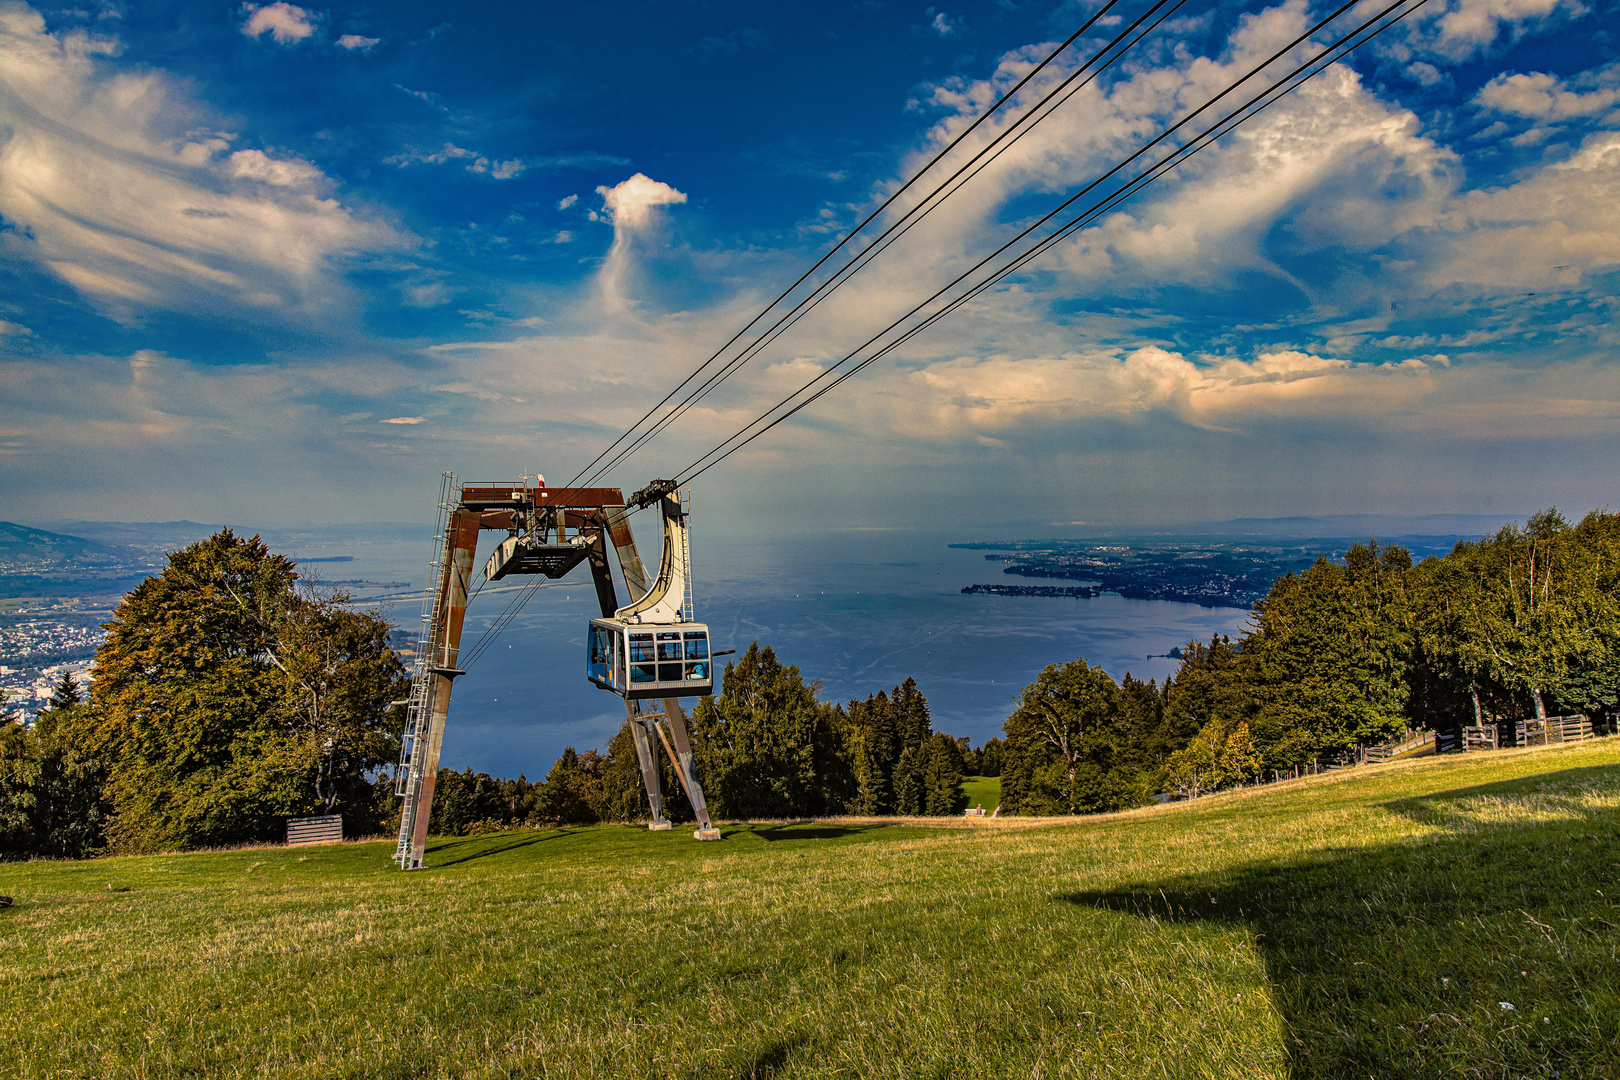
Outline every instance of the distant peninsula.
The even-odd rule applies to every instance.
[[[1243,543],[1110,540],[1104,541],[1073,541],[1059,540],[957,543],[951,548],[988,551],[986,561],[1004,563],[1003,574],[1026,578],[1083,581],[1077,586],[973,584],[963,588],[962,593],[1022,597],[1062,597],[1093,598],[1107,592],[1133,599],[1173,601],[1214,608],[1251,609],[1283,574],[1303,572],[1320,557],[1339,554],[1322,543]]]
[[[1100,594],[1100,589],[1087,586],[1060,587],[1048,586],[1028,586],[997,584],[973,584],[960,589],[963,594],[984,594],[1010,596],[1063,597],[1078,598],[1094,598]]]

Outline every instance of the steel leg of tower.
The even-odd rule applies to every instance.
[[[638,702],[627,701],[627,716],[652,815],[648,828],[653,831],[669,831],[671,824],[664,815],[661,787],[656,756],[651,746],[647,729],[648,720],[640,714]]]
[[[697,778],[688,738],[684,713],[677,699],[666,697],[663,701],[665,721],[674,744],[678,767],[684,776],[688,793],[699,827],[693,835],[699,840],[721,840],[721,834],[713,825],[702,789]]]

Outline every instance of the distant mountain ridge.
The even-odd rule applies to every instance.
[[[0,558],[46,565],[98,564],[121,558],[126,554],[116,546],[102,543],[82,537],[34,528],[10,522],[0,521]]]
[[[159,522],[131,522],[64,520],[44,523],[65,533],[89,539],[102,544],[142,548],[150,548],[155,546],[178,547],[206,538],[219,530],[223,526],[186,520]]]
[[[1435,514],[1419,515],[1359,514],[1230,519],[1219,521],[1195,522],[1142,530],[1142,534],[1161,533],[1181,535],[1263,536],[1297,538],[1351,538],[1417,536],[1476,536],[1493,534],[1506,524],[1524,522],[1529,514]]]

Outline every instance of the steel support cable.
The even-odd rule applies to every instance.
[[[459,662],[463,670],[469,670],[488,650],[499,636],[521,612],[522,608],[535,593],[548,585],[544,579],[537,579],[516,594],[501,615],[484,630],[468,651],[468,655]]]
[[[543,583],[543,579],[537,579],[533,582],[527,583],[521,591],[510,599],[503,610],[468,648],[464,657],[458,655],[458,661],[463,670],[468,669],[488,647],[498,633],[497,626],[502,628],[514,618],[525,596],[538,589]]]
[[[930,326],[939,319],[995,284],[1045,250],[1048,245],[1044,241],[1041,248],[1019,257],[1014,264],[1006,267],[992,279],[982,282],[967,295],[957,298],[947,308],[935,313],[922,323],[909,329],[901,338],[887,345],[877,354],[864,361],[854,369],[843,373],[831,384],[823,388],[807,399],[800,402],[787,412],[775,418],[765,427],[689,476],[687,482],[704,472],[742,446],[756,438],[812,403],[895,348]],[[1132,194],[1167,169],[1160,169],[1151,177],[1133,179],[1132,184],[1110,196],[1100,208],[1100,212],[1104,212]],[[1330,60],[1327,64],[1303,75],[1299,82],[1289,86],[1279,95],[1269,99],[1242,118],[1254,115],[1273,104],[1299,85],[1323,71],[1336,60]],[[1368,40],[1404,19],[1428,0],[1420,0],[1412,8],[1402,13],[1388,24],[1369,36]],[[1211,138],[1192,148],[1181,160],[1210,144],[1213,140],[1230,131],[1234,124],[1211,133]],[[1407,1],[1399,0],[1398,4],[1392,4],[1381,15]],[[1172,159],[1167,165],[1172,167],[1180,162]],[[1366,42],[1361,42],[1351,46],[1352,49]],[[1059,236],[1047,238],[1051,240],[1063,238]],[[1066,227],[1063,236],[1070,234]],[[1089,221],[1095,216],[1088,216]]]
[[[1374,29],[1364,40],[1354,40],[1390,13],[1412,0],[1396,0],[1373,16],[1218,122],[1065,224],[990,277],[971,288],[970,292],[952,300],[947,308],[928,316],[926,320],[905,332],[907,338],[1006,278],[1079,229],[1090,223],[1237,127],[1274,104],[1357,49],[1417,11],[1428,0],[1419,0],[1387,23]],[[885,353],[897,345],[898,341],[883,347]]]
[[[1005,129],[929,193],[892,222],[864,248],[852,256],[830,277],[801,299],[739,353],[692,390],[650,427],[592,473],[590,483],[605,474],[671,425],[761,351],[778,338],[864,267],[891,243],[939,205],[967,181],[950,186],[971,168],[970,180],[989,162],[983,160],[988,153],[991,161],[1076,92],[1094,80],[1101,72],[1119,60],[1144,37],[1188,1],[1178,0],[1133,41],[1109,57],[1107,55],[1171,0],[1157,0],[1153,5],[1021,115],[1018,120]],[[1113,1],[1101,10],[1043,63],[1043,67],[1113,6]],[[964,132],[907,183],[907,188],[924,174],[970,132],[971,128]],[[1039,111],[1089,69],[1092,73],[1081,84],[1070,89],[1057,104],[1043,114]],[[1039,68],[1025,76],[997,105],[1004,103],[1037,72]],[[707,367],[741,336],[740,332],[702,366]],[[677,386],[653,411],[663,407],[681,389]],[[893,201],[892,197],[859,227],[864,229],[865,225]],[[701,368],[682,383],[683,387],[701,372]],[[974,126],[989,116],[988,112],[975,121]],[[1098,60],[1105,56],[1109,58],[1098,66]],[[607,452],[591,463],[595,466]],[[636,427],[647,419],[645,415]],[[824,256],[818,267],[827,260]],[[1022,126],[1033,120],[1029,127]]]
[[[1084,214],[970,289],[968,293],[956,298],[852,369],[840,373],[837,379],[775,418],[758,431],[689,475],[684,482],[689,482],[740,448],[798,412],[939,320],[1008,276],[1080,227],[1132,195],[1162,174],[1204,148],[1242,122],[1268,107],[1343,57],[1334,57],[1314,70],[1306,71],[1309,66],[1321,60],[1324,54],[1319,54],[1290,74],[1169,157],[1108,196]],[[1421,0],[1362,41],[1346,45],[1347,40],[1407,1],[1398,0],[1327,51],[1343,48],[1347,54],[1409,16],[1428,0]],[[788,403],[815,383],[837,369],[836,365],[779,403],[778,408]],[[1242,110],[1269,94],[1274,95],[1247,113]],[[762,423],[774,413],[773,408],[753,423]]]
[[[829,278],[725,365],[597,471],[598,477],[618,464],[674,423],[741,367],[754,358],[891,245],[931,213],[1071,97],[1093,81],[1188,1],[1177,0],[1132,41],[1097,67],[1079,85],[1070,85],[1100,57],[1107,53],[1170,0],[1160,0],[1043,98],[925,197],[899,217]],[[1039,111],[1061,92],[1062,97],[1043,113]]]
[[[707,360],[695,369],[662,399],[580,471],[567,486],[573,486],[647,420],[723,354],[882,213],[897,199],[982,124],[1005,105],[1033,78],[1054,61],[1121,0],[1109,0],[1096,13],[1013,86],[954,139],[842,238],[774,300],[746,323]],[[596,471],[598,477],[606,468]]]
[[[1412,8],[1361,41],[1345,44],[1379,19],[1410,0],[1399,0],[1270,86],[1149,170],[1152,175],[1140,176],[1096,204],[1094,208],[1042,240],[1035,250],[1024,253],[958,298],[850,370],[839,372],[841,367],[1050,220],[1106,180],[1304,41],[1337,19],[1359,0],[1351,0],[1164,132],[1031,225],[866,342],[677,474],[689,482],[751,441],[793,415],[928,326],[1004,278],[1099,213],[1110,208],[1176,164],[1286,94],[1305,80],[1380,34],[1428,1],[1419,0]],[[793,402],[817,383],[835,376],[835,380],[795,406]],[[1344,52],[1322,68],[1305,75],[1308,68],[1342,47]],[[1245,111],[1273,94],[1272,99],[1251,112]],[[791,405],[788,411],[771,419],[780,409]]]
[[[1239,86],[1267,68],[1307,39],[1331,24],[1359,0],[1351,0],[1320,21],[1269,58],[1254,68],[1211,99],[1169,128],[1130,157],[1117,165],[1072,196],[1046,215],[1039,219],[1016,236],[977,264],[941,290],[921,303],[877,335],[866,342],[837,364],[820,374],[769,410],[760,418],[744,427],[736,434],[706,454],[676,475],[685,477],[683,483],[689,483],[726,459],[746,445],[785,421],[814,403],[832,390],[836,389],[861,371],[874,363],[921,332],[955,311],[966,303],[1003,280],[1049,249],[1054,245],[1097,217],[1139,191],[1164,173],[1211,144],[1215,140],[1228,133],[1242,123],[1289,94],[1302,84],[1341,60],[1347,55],[1381,34],[1422,6],[1428,0],[1419,0],[1410,8],[1381,28],[1377,29],[1363,40],[1352,40],[1396,8],[1404,5],[1410,0],[1397,0],[1379,13],[1366,21],[1336,42],[1307,60],[1285,76],[1248,100],[1198,136],[1169,154],[1159,162],[1133,178],[1127,183],[1106,196],[1073,220],[1058,228],[1053,235],[1046,236],[1031,249],[1007,264],[973,287],[963,295],[956,298],[941,309],[910,329],[873,355],[862,361],[853,368],[843,372],[832,382],[798,403],[781,415],[771,418],[776,411],[792,402],[803,392],[835,372],[845,363],[890,332],[905,321],[953,288],[989,261],[1033,232],[1079,199],[1122,168],[1126,167],[1130,162],[1151,149],[1177,131],[1202,113]],[[526,603],[534,590],[530,589],[516,598],[519,607]],[[1055,112],[1056,108],[1082,87],[1077,87],[1046,113]],[[750,429],[764,422],[765,426],[759,429],[738,442],[739,437],[745,436]],[[502,630],[511,620],[506,619],[496,631]],[[978,169],[968,177],[972,181],[972,175],[977,175]],[[1321,64],[1311,71],[1311,66]],[[734,442],[730,449],[725,448]],[[999,150],[995,155],[1001,155]],[[985,166],[991,163],[985,161]],[[1030,113],[1035,112],[1033,107]],[[767,418],[770,422],[765,424]],[[1149,28],[1149,33],[1154,28]],[[1259,102],[1259,107],[1254,106]],[[1024,113],[1026,118],[1029,113]],[[1138,43],[1141,37],[1137,37]],[[980,165],[981,171],[984,165]]]
[[[854,260],[845,263],[829,282],[824,282],[802,299],[771,327],[765,331],[738,357],[729,362],[717,376],[713,374],[682,402],[610,459],[592,471],[595,467],[649,418],[665,405],[722,355],[851,240],[891,206],[903,193],[914,185],[981,125],[1004,106],[1037,75],[1046,68],[1111,10],[1121,0],[1109,0],[1076,31],[1026,74],[988,109],[979,116],[899,188],[889,196],[856,227],[846,235],[771,303],[734,334],[719,350],[689,375],[612,444],[576,474],[567,486],[579,490],[594,482],[683,415],[695,402],[705,396],[783,332],[809,310],[805,304],[812,308],[872,259],[876,253],[872,253],[860,266],[846,274]],[[921,209],[917,221],[944,200],[935,197],[998,144],[1011,145],[1003,142],[1010,134],[1014,143],[1028,129],[1022,126],[1056,95],[1105,56],[1146,20],[1166,4],[1170,0],[1157,0],[1151,7],[1088,59],[1044,97],[953,174],[893,223],[865,249],[854,257],[858,259]],[[540,587],[538,581],[534,586],[519,593],[496,620],[483,632],[470,649],[464,668],[476,662]],[[1181,7],[1187,0],[1176,0],[1170,11],[1161,16],[1134,41],[1110,57],[1081,86],[1088,84],[1103,70],[1114,63],[1167,18],[1169,14]],[[576,496],[567,496],[552,505],[557,509],[565,509]],[[1063,100],[1081,88],[1076,86]],[[581,486],[580,481],[588,474],[589,478]],[[1034,122],[1038,123],[1046,116],[1038,116]],[[783,323],[791,317],[792,322]],[[639,507],[629,511],[634,513]]]
[[[1369,20],[1226,117],[1089,208],[968,291],[905,332],[902,338],[883,346],[880,353],[860,363],[862,368],[1017,271],[1078,230],[1109,211],[1167,172],[1176,167],[1235,128],[1271,106],[1366,42],[1350,40],[1409,0],[1397,0]],[[1368,36],[1368,41],[1407,17],[1427,0],[1420,1]],[[1327,55],[1343,49],[1340,56]]]
[[[1185,116],[1181,120],[1144,146],[1137,151],[1124,161],[1120,163],[1097,179],[1060,205],[1052,211],[1045,215],[1012,239],[975,265],[962,275],[961,275],[946,286],[912,309],[908,313],[897,320],[878,334],[864,343],[860,347],[853,351],[843,360],[826,371],[821,373],[815,378],[811,380],[798,390],[791,394],[776,406],[769,410],[758,419],[741,429],[735,434],[723,442],[713,450],[701,457],[686,469],[677,474],[686,478],[682,482],[688,482],[705,472],[714,465],[728,457],[743,446],[757,438],[798,412],[820,398],[820,397],[834,389],[849,378],[863,370],[878,359],[914,336],[918,333],[930,326],[941,318],[960,307],[964,303],[983,292],[986,289],[992,286],[1000,280],[1026,263],[1032,258],[1041,253],[1054,242],[1069,234],[1068,229],[1071,226],[1075,226],[1080,220],[1069,222],[1067,226],[1059,230],[1061,235],[1054,234],[1054,236],[1047,237],[1040,245],[1037,245],[1037,249],[1033,251],[1025,253],[1024,257],[1015,258],[1012,264],[1004,268],[999,272],[993,274],[991,278],[982,282],[977,286],[972,288],[969,293],[963,296],[959,297],[954,301],[948,304],[946,308],[926,318],[924,322],[914,327],[907,331],[897,340],[884,347],[876,354],[859,363],[856,367],[848,371],[841,373],[833,382],[817,391],[810,397],[800,402],[784,413],[774,419],[770,419],[771,415],[778,409],[791,403],[796,398],[806,390],[813,386],[818,382],[837,372],[838,368],[852,359],[865,349],[899,326],[918,312],[932,303],[951,289],[962,282],[964,279],[983,267],[986,263],[1003,253],[1009,248],[1049,221],[1090,191],[1093,190],[1103,182],[1110,176],[1118,172],[1132,161],[1141,156],[1153,147],[1167,138],[1182,127],[1214,105],[1234,90],[1239,86],[1246,82],[1256,74],[1268,67],[1278,59],[1285,55],[1311,36],[1338,19],[1345,11],[1354,6],[1360,0],[1352,0],[1344,4],[1304,33],[1282,49],[1275,53],[1265,61],[1258,65],[1253,69],[1242,77],[1217,94],[1203,105]],[[1319,53],[1317,57],[1314,57],[1304,65],[1302,65],[1293,72],[1292,72],[1282,80],[1268,88],[1259,95],[1252,99],[1243,106],[1241,106],[1231,114],[1215,125],[1203,134],[1212,138],[1218,138],[1222,134],[1231,129],[1231,127],[1235,127],[1237,123],[1241,123],[1247,117],[1240,115],[1242,111],[1257,101],[1269,94],[1275,93],[1278,87],[1284,85],[1290,80],[1295,78],[1304,70],[1306,66],[1319,60],[1324,53],[1331,50],[1326,50],[1322,53]],[[1173,160],[1177,155],[1181,154],[1185,147],[1177,150],[1168,160],[1157,164],[1167,167],[1160,169],[1143,182],[1142,177],[1134,178],[1133,183],[1137,186],[1126,185],[1126,188],[1115,192],[1104,201],[1103,209],[1105,210],[1110,207],[1115,203],[1126,197],[1138,190],[1148,182],[1160,175],[1170,167],[1180,162]],[[529,598],[532,594],[532,589],[521,594],[516,600],[519,608],[526,603]],[[1057,106],[1053,106],[1053,109],[1049,110],[1046,115],[1048,116],[1059,106],[1071,96],[1073,92],[1077,92],[1080,87],[1076,87],[1074,91],[1071,91],[1069,95],[1065,95],[1063,101],[1059,101]],[[1026,113],[1025,120],[1030,115],[1034,113],[1045,101],[1050,100],[1050,93],[1047,98]],[[769,420],[764,427],[750,435],[746,435],[748,431],[757,425],[765,422]],[[510,622],[510,618],[502,622],[499,627],[491,627],[496,634]],[[1402,4],[1408,2],[1408,0],[1397,0],[1397,3],[1393,4],[1388,8],[1385,9],[1385,13]],[[941,157],[950,150],[948,146],[945,151],[943,151],[931,162],[929,167]],[[1002,99],[1002,101],[997,103],[999,108],[1000,104],[1004,103],[1011,94],[1016,92],[1017,88],[1016,86],[1013,91],[1010,91],[1008,95]],[[1188,157],[1192,153],[1196,153],[1197,149],[1201,149],[1203,145],[1207,145],[1207,142],[1186,153]],[[1228,121],[1233,121],[1221,132],[1216,130],[1224,125],[1227,125]],[[1428,0],[1418,0],[1418,4],[1411,10],[1416,10],[1416,6],[1420,6]],[[690,382],[690,379],[702,371],[701,367],[698,372],[694,372],[693,376],[689,376],[686,382]],[[1149,28],[1149,32],[1163,21],[1162,17],[1154,26]],[[1071,41],[1081,33],[1083,33],[1085,28],[1078,32],[1069,40]],[[869,217],[866,222],[862,222],[862,228],[872,219]],[[1351,48],[1359,47],[1360,44],[1365,44],[1365,42],[1359,42]],[[730,443],[737,442],[734,446],[730,446],[730,449],[725,449]],[[1137,23],[1133,24],[1132,29],[1143,20],[1138,19]],[[740,334],[731,339],[733,342],[742,335]],[[912,180],[908,181],[908,185],[916,180],[915,175]],[[1155,5],[1154,9],[1150,9],[1149,15],[1152,10],[1156,10],[1160,5]],[[1142,39],[1138,37],[1137,42],[1131,42],[1133,46]],[[673,396],[674,391],[672,394],[663,399],[668,402],[669,396]],[[492,641],[493,636],[486,632],[486,636],[490,636]],[[1116,55],[1110,63],[1119,58]],[[881,208],[873,214],[881,213]],[[825,256],[821,261],[823,264],[826,260]],[[979,170],[975,170],[973,175],[976,175]],[[741,437],[743,441],[739,442],[736,441]],[[622,457],[615,459],[615,462],[622,459]],[[1284,90],[1283,93],[1286,94],[1290,90]],[[805,279],[801,276],[800,283]],[[583,469],[579,475],[584,475]],[[960,141],[961,136],[959,136],[957,141]],[[604,470],[599,470],[598,475]],[[1332,48],[1338,48],[1337,44]],[[1028,76],[1026,76],[1025,82],[1027,82]],[[962,170],[958,170],[958,176]],[[758,321],[756,316],[754,322]],[[480,643],[485,639],[481,638]],[[1342,44],[1344,39],[1340,39]],[[1101,50],[1098,55],[1102,55]],[[1177,7],[1181,6],[1178,2]],[[1402,14],[1401,18],[1406,17]],[[1120,40],[1116,37],[1115,41]],[[918,176],[923,175],[919,172]],[[854,236],[853,232],[849,235]],[[987,112],[985,116],[990,115]],[[980,120],[985,119],[982,116]],[[996,145],[993,142],[991,146]],[[999,150],[996,155],[999,156]],[[1142,181],[1141,183],[1137,183],[1137,181]],[[600,460],[600,454],[597,460]],[[982,150],[981,155],[985,152]],[[971,174],[968,179],[972,178]],[[478,655],[482,654],[481,650]],[[1367,40],[1371,40],[1370,36]],[[1261,108],[1267,107],[1263,105]],[[1195,138],[1194,142],[1198,142]],[[767,312],[771,309],[767,308]],[[744,435],[748,437],[742,438]],[[1102,11],[1097,14],[1102,14]],[[1382,29],[1387,29],[1387,26]],[[1145,33],[1141,36],[1146,36]],[[1057,54],[1054,51],[1054,56]],[[914,206],[913,210],[917,209]],[[834,251],[838,250],[835,247]],[[722,449],[725,452],[721,453]],[[1375,16],[1377,18],[1382,16]],[[959,190],[960,185],[957,186]],[[746,331],[746,327],[743,329]],[[918,205],[921,206],[920,202]],[[1382,32],[1382,30],[1377,32]],[[612,463],[610,463],[610,468]]]

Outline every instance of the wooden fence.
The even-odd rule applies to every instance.
[[[1362,759],[1368,763],[1382,763],[1428,745],[1435,733],[1427,731],[1409,731],[1405,735],[1386,744],[1367,746]]]
[[[1470,725],[1461,729],[1460,744],[1455,748],[1469,751],[1488,750],[1510,747],[1544,746],[1585,741],[1596,737],[1590,717],[1583,715],[1566,715],[1540,719],[1532,718],[1497,724]],[[1441,738],[1437,734],[1437,750],[1444,753],[1451,749],[1451,745],[1441,746]]]
[[[1518,721],[1515,725],[1516,744],[1522,746],[1543,746],[1571,742],[1585,741],[1594,737],[1590,719],[1583,715],[1571,715]]]

